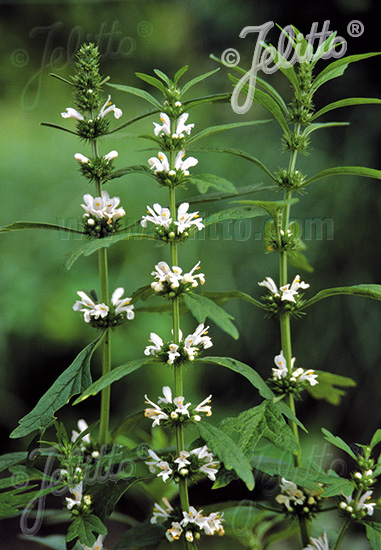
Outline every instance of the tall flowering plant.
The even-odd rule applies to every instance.
[[[315,112],[312,99],[321,84],[342,74],[349,63],[374,55],[352,56],[333,62],[315,77],[315,63],[332,48],[334,34],[314,53],[306,41],[297,43],[288,35],[300,61],[297,69],[284,67],[284,60],[269,49],[294,89],[294,96],[288,105],[271,85],[258,79],[254,100],[264,106],[282,127],[284,147],[291,154],[288,166],[274,173],[251,154],[236,149],[212,148],[216,152],[238,155],[258,166],[284,194],[283,200],[238,200],[238,196],[262,190],[260,185],[240,189],[219,175],[197,173],[200,164],[191,149],[198,140],[224,130],[267,122],[257,121],[219,125],[197,131],[190,110],[203,103],[227,102],[231,94],[221,94],[188,100],[183,97],[190,88],[216,71],[204,74],[180,86],[187,67],[181,68],[172,79],[157,69],[154,76],[138,73],[138,77],[161,92],[160,100],[144,90],[124,85],[111,86],[148,101],[154,109],[132,118],[111,130],[110,119],[122,119],[123,113],[102,90],[108,81],[100,76],[98,50],[90,43],[79,50],[75,74],[68,83],[74,91],[74,107],[66,107],[61,116],[76,128],[45,123],[76,135],[85,143],[74,157],[81,173],[96,189],[83,195],[83,228],[77,230],[36,222],[17,222],[0,229],[4,232],[37,228],[81,233],[87,241],[68,255],[64,264],[69,268],[83,255],[98,254],[99,292],[80,290],[73,307],[97,333],[97,337],[83,349],[10,436],[15,438],[35,435],[27,450],[0,456],[1,469],[9,468],[12,476],[1,481],[0,508],[1,517],[21,516],[21,529],[47,546],[54,544],[46,538],[36,536],[44,517],[40,504],[33,525],[30,521],[30,510],[50,493],[59,495],[69,524],[65,537],[59,539],[60,548],[106,549],[112,524],[109,520],[119,500],[132,486],[140,486],[153,500],[143,523],[129,526],[115,548],[163,548],[177,540],[188,550],[208,546],[208,535],[232,536],[240,548],[267,548],[295,534],[295,521],[290,529],[290,520],[296,519],[300,536],[297,547],[306,550],[338,550],[352,521],[365,527],[371,548],[378,548],[380,523],[370,520],[379,505],[373,492],[381,467],[374,450],[381,441],[381,430],[377,430],[369,444],[353,448],[323,428],[325,439],[349,455],[357,466],[348,480],[308,459],[298,430],[307,430],[297,415],[295,403],[308,391],[312,396],[338,404],[342,390],[334,386],[353,386],[352,380],[298,365],[292,354],[291,319],[302,315],[311,304],[335,294],[349,294],[381,299],[380,285],[359,285],[321,290],[309,300],[310,285],[297,274],[289,278],[289,267],[310,271],[299,226],[290,219],[291,206],[298,200],[294,195],[316,180],[336,174],[355,174],[381,179],[380,171],[362,167],[335,167],[308,178],[296,169],[297,155],[308,150],[311,133],[339,123],[318,123],[314,120],[336,108],[381,100],[351,98],[333,103]],[[182,264],[179,246],[204,228],[224,220],[266,216],[265,251],[279,254],[279,282],[267,275],[258,285],[265,290],[261,300],[241,291],[216,292],[204,290],[207,277],[201,270],[201,260],[196,257],[189,267]],[[209,321],[236,339],[239,331],[220,304],[231,298],[245,300],[278,321],[282,350],[275,350],[274,366],[266,381],[251,366],[229,357],[207,356],[204,352],[214,346],[209,331]],[[212,395],[202,396],[199,402],[188,401],[183,370],[202,363],[226,368],[246,378],[263,402],[233,418],[224,418],[217,426],[210,422]],[[133,239],[157,240],[166,247],[156,265],[147,265],[147,284],[133,291],[118,287],[110,293],[107,249],[112,245]],[[109,426],[111,385],[147,364],[167,368],[168,380],[157,400],[142,391],[143,411],[132,415],[111,432]],[[112,369],[111,334],[122,323],[130,323],[142,310],[168,312],[171,318],[171,331],[150,332],[142,338],[141,357]],[[153,131],[145,137],[155,144],[155,154],[144,164],[114,170],[118,151],[99,152],[99,138],[153,115]],[[221,489],[235,479],[255,492],[254,475],[271,477],[279,488],[271,502],[253,504],[251,500],[195,506],[190,488],[204,479]],[[163,199],[150,203],[130,226],[124,222],[126,213],[119,199],[105,189],[115,178],[139,172],[159,183]],[[74,397],[75,404],[101,393],[99,421],[90,427],[82,418],[70,435],[55,414]],[[193,205],[201,201],[199,197],[177,200],[182,187],[195,185],[206,201],[236,197],[233,207],[201,217]],[[343,517],[342,527],[336,535],[310,532],[322,513],[335,511]],[[143,445],[133,428],[143,418],[152,425],[152,443]],[[89,364],[97,347],[101,347],[102,375],[93,383]],[[190,312],[195,319],[193,332],[184,336],[182,315]],[[168,432],[170,444],[162,449],[155,434]],[[128,443],[120,435],[127,424],[130,430]],[[154,304],[138,308],[139,299],[151,300]],[[14,474],[28,482],[15,486]]]

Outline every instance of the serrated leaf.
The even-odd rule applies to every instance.
[[[371,546],[372,550],[381,550],[381,523],[373,522],[364,522],[364,523],[366,527],[366,535],[369,542]]]
[[[318,111],[314,114],[311,120],[315,120],[324,114],[333,110],[344,107],[357,105],[376,104],[381,104],[381,99],[375,98],[360,98],[356,97],[354,98],[348,98],[336,101],[327,105]]]
[[[196,134],[188,140],[188,144],[190,145],[196,141],[200,139],[214,134],[223,131],[242,127],[255,125],[257,124],[261,124],[269,122],[269,120],[256,120],[252,121],[248,121],[237,123],[232,123],[214,126],[205,129]]]
[[[193,185],[195,185],[200,193],[206,193],[209,187],[217,189],[224,192],[236,194],[237,192],[235,185],[231,182],[221,177],[217,176],[213,174],[197,174],[199,175],[188,177],[187,182]]]
[[[55,412],[68,403],[73,396],[84,391],[92,383],[90,368],[91,359],[94,352],[104,335],[103,332],[99,337],[80,352],[69,367],[62,373],[44,395],[40,399],[34,409],[25,416],[19,422],[19,426],[11,433],[10,438],[16,438],[23,437],[38,429],[45,429],[54,423],[55,417]]]
[[[162,105],[152,95],[145,91],[138,88],[133,87],[125,85],[113,84],[108,83],[108,87],[109,86],[116,89],[139,97],[145,100],[153,105],[157,108],[162,110]]]
[[[358,166],[345,166],[341,167],[336,167],[324,170],[320,172],[306,181],[299,187],[302,189],[313,182],[326,177],[345,175],[350,175],[366,177],[374,179],[381,179],[381,170]]]
[[[216,303],[220,305],[224,304],[228,299],[240,299],[248,302],[262,309],[267,309],[260,301],[256,300],[249,295],[240,291],[233,291],[222,291],[218,292],[208,291],[203,291],[202,295],[212,300]]]
[[[238,219],[249,219],[254,217],[263,216],[267,214],[264,209],[260,207],[247,205],[247,206],[234,207],[224,210],[219,211],[212,214],[203,219],[204,226],[207,226],[227,220]]]
[[[261,377],[253,368],[237,360],[227,357],[202,357],[201,359],[197,359],[197,362],[219,365],[228,368],[233,371],[242,375],[258,390],[260,395],[266,399],[273,399],[275,396],[264,380]]]
[[[194,78],[185,84],[181,89],[181,96],[185,94],[191,87],[200,82],[219,71],[219,68],[213,70],[198,76]]]
[[[40,229],[45,230],[50,230],[64,232],[84,234],[84,232],[79,230],[75,230],[75,229],[48,223],[38,222],[25,222],[19,221],[21,222],[16,222],[9,225],[0,227],[0,232],[6,232],[26,230]]]
[[[332,79],[342,76],[349,64],[355,62],[375,56],[380,55],[380,52],[372,52],[370,53],[347,56],[343,58],[336,60],[331,63],[320,72],[316,77],[313,83],[311,91],[314,92],[323,84],[327,82]]]
[[[314,386],[309,385],[306,389],[314,399],[323,399],[333,405],[339,405],[342,397],[346,392],[340,387],[352,387],[356,386],[356,382],[350,378],[323,371],[314,371],[318,376],[318,383]]]
[[[93,514],[84,514],[75,517],[68,529],[66,540],[68,542],[79,539],[80,543],[89,546],[91,549],[99,534],[107,535],[107,529],[99,518]]]
[[[121,232],[116,235],[95,240],[96,241],[89,241],[65,255],[65,259],[64,264],[65,268],[69,270],[78,259],[83,255],[88,256],[101,249],[102,248],[108,248],[117,243],[126,240],[134,239],[137,240],[154,240],[155,236],[146,233],[132,232]]]
[[[27,459],[28,453],[24,451],[17,451],[15,452],[7,453],[1,456],[0,457],[0,472],[6,469]]]
[[[132,486],[144,478],[130,477],[131,478],[124,479],[101,481],[97,483],[90,485],[87,490],[87,493],[91,496],[92,508],[93,513],[104,523],[111,515],[117,503],[126,491]]]
[[[192,147],[191,150],[194,151],[200,151],[222,153],[226,153],[234,155],[249,161],[253,163],[263,171],[268,176],[275,182],[275,178],[269,169],[260,161],[254,157],[250,154],[243,151],[239,149],[233,148],[209,147],[198,147],[196,148]]]
[[[87,386],[73,404],[75,405],[81,402],[91,396],[94,396],[106,387],[135,371],[145,365],[154,363],[156,361],[147,357],[143,359],[134,360],[113,369],[108,373],[102,376],[92,384]]]
[[[197,422],[197,427],[201,437],[202,437],[207,445],[221,461],[226,469],[235,471],[239,478],[243,480],[249,490],[253,490],[254,486],[254,478],[252,473],[250,464],[244,454],[229,436],[221,430],[203,421]]]
[[[321,488],[318,483],[316,472],[302,467],[301,466],[295,467],[292,463],[285,460],[268,457],[264,455],[259,456],[254,456],[251,460],[251,465],[257,470],[272,476],[277,476],[282,477],[297,484],[299,486],[304,487],[309,490],[320,490]]]
[[[356,456],[354,452],[352,450],[339,436],[335,436],[325,428],[321,428],[326,440],[334,446],[344,451],[355,460],[356,460]]]
[[[364,297],[377,300],[381,300],[381,285],[371,284],[362,284],[345,287],[340,287],[322,290],[318,292],[315,296],[308,300],[304,303],[301,309],[304,309],[317,302],[328,297],[339,295],[351,295]]]
[[[239,337],[238,330],[232,322],[233,317],[219,306],[204,296],[195,294],[184,295],[184,302],[189,310],[199,323],[205,323],[207,317],[208,318],[215,322],[221,329],[235,339]]]
[[[122,536],[116,545],[115,550],[126,548],[131,548],[136,549],[159,544],[165,537],[165,527],[160,524],[151,524],[150,521],[145,521],[134,526],[127,530]]]

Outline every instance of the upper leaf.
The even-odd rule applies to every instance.
[[[339,436],[335,436],[325,428],[322,428],[322,431],[327,441],[336,447],[339,448],[344,451],[355,460],[356,460],[356,456],[355,454],[349,446],[349,445],[342,440]]]
[[[223,309],[212,301],[207,298],[207,297],[196,294],[185,295],[184,300],[186,305],[191,313],[192,313],[199,323],[205,323],[206,318],[209,318],[213,321],[224,331],[235,339],[239,337],[238,330],[232,322],[233,317]]]
[[[345,390],[342,390],[341,387],[352,387],[356,386],[356,382],[350,378],[323,371],[314,371],[318,376],[318,383],[314,386],[307,385],[306,390],[316,399],[323,399],[333,405],[340,405],[341,397],[345,395]]]
[[[325,289],[318,292],[315,296],[308,300],[304,303],[301,309],[304,309],[317,302],[323,299],[331,296],[340,295],[353,295],[360,296],[377,300],[381,300],[381,285],[371,284],[362,284],[345,287],[338,287],[329,289]]]
[[[135,95],[144,99],[159,109],[162,109],[162,106],[160,102],[155,99],[152,95],[145,91],[140,89],[125,85],[113,84],[108,83],[108,86],[112,87],[120,91],[126,92]]]
[[[331,63],[320,72],[316,77],[312,86],[312,91],[314,92],[323,84],[330,80],[338,77],[343,75],[346,69],[350,63],[354,62],[375,56],[380,55],[381,52],[375,52],[371,53],[354,55],[349,56],[336,60]]]
[[[9,225],[0,227],[0,232],[7,232],[25,230],[39,229],[48,230],[60,231],[72,233],[77,233],[84,234],[84,232],[82,231],[67,227],[54,224],[39,222],[25,222],[19,221],[21,222],[15,222]]]

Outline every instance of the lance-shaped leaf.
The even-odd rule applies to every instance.
[[[381,442],[381,429],[377,429],[371,440],[370,447],[371,449]]]
[[[364,297],[373,299],[377,300],[381,300],[381,285],[371,284],[361,284],[345,287],[338,287],[329,289],[325,289],[318,292],[315,296],[308,300],[302,305],[301,309],[304,309],[319,301],[323,299],[331,296],[342,295],[351,295]]]
[[[253,298],[249,295],[240,291],[219,291],[218,292],[212,291],[203,291],[202,295],[208,298],[218,304],[222,305],[229,299],[238,299],[246,301],[262,309],[266,310],[264,304]]]
[[[302,136],[307,136],[314,132],[314,131],[331,127],[340,126],[347,126],[350,124],[347,122],[329,122],[327,123],[313,123],[308,126],[303,132]]]
[[[213,174],[197,174],[196,176],[192,176],[187,179],[187,182],[193,185],[195,185],[200,193],[204,193],[211,187],[223,192],[236,194],[237,192],[235,185],[231,182],[221,177],[217,176]]]
[[[219,71],[219,68],[213,70],[198,76],[194,78],[185,84],[181,89],[181,96],[185,94],[191,87],[200,82]]]
[[[239,332],[231,320],[235,318],[229,314],[223,309],[212,301],[205,297],[197,294],[184,295],[184,299],[186,306],[199,323],[205,323],[207,317],[208,318],[215,322],[221,329],[235,339],[239,337]]]
[[[323,371],[319,371],[315,370],[314,372],[318,375],[318,383],[314,386],[307,385],[306,389],[314,399],[323,399],[333,405],[339,405],[342,397],[346,392],[342,388],[352,387],[356,386],[356,382],[352,378],[341,376],[336,374]]]
[[[311,91],[314,92],[323,84],[332,79],[342,76],[349,64],[355,62],[375,56],[380,55],[380,52],[372,52],[365,54],[353,55],[342,58],[332,62],[319,73],[315,79],[312,86]]]
[[[151,524],[150,521],[146,521],[133,526],[124,533],[116,545],[115,550],[127,548],[140,549],[138,548],[149,549],[156,548],[159,543],[165,539],[165,527],[160,524]]]
[[[255,120],[249,121],[236,123],[232,123],[221,125],[213,126],[205,129],[196,134],[186,141],[190,145],[200,139],[222,131],[248,126],[270,122],[269,120]]]
[[[0,227],[0,232],[8,232],[26,230],[32,230],[36,229],[49,230],[63,232],[84,234],[83,231],[67,227],[49,223],[39,222],[25,222],[21,221],[19,222],[15,222],[9,225]]]
[[[234,198],[252,193],[261,191],[265,191],[273,187],[264,187],[260,184],[255,184],[241,187],[236,189],[236,191],[229,192],[211,193],[203,194],[190,197],[187,197],[186,201],[190,204],[195,204],[208,202],[219,201],[225,199]],[[175,206],[178,206],[184,201],[178,201]]]
[[[275,46],[262,43],[263,46],[271,55],[275,64],[276,64],[278,68],[286,77],[290,82],[296,91],[300,89],[298,77],[292,64],[283,56],[280,53]],[[286,32],[284,34],[290,39]],[[281,28],[282,32],[285,31]]]
[[[99,337],[80,352],[72,363],[57,379],[44,395],[40,399],[34,409],[25,416],[19,422],[19,426],[11,433],[10,438],[16,438],[23,437],[39,429],[45,429],[52,425],[55,419],[55,412],[68,403],[72,397],[84,391],[92,383],[90,368],[90,364],[93,353],[105,334],[103,332]]]
[[[305,271],[311,273],[315,270],[314,269],[309,263],[306,257],[303,253],[298,250],[290,250],[292,251],[288,251],[287,256],[288,259],[290,264],[294,267]]]
[[[321,428],[326,440],[334,446],[344,451],[355,460],[356,460],[356,456],[355,454],[349,446],[349,445],[342,440],[339,436],[335,436],[325,428]]]
[[[73,404],[76,405],[89,397],[95,395],[100,392],[100,391],[114,382],[126,376],[147,364],[151,364],[158,361],[156,361],[147,357],[143,359],[134,360],[113,369],[83,390],[83,392],[76,400]]]
[[[324,114],[333,110],[344,107],[357,105],[376,104],[381,104],[381,99],[375,98],[360,98],[354,97],[356,98],[348,98],[336,101],[327,105],[315,113],[311,119],[314,120],[318,118]]]
[[[156,236],[145,233],[133,232],[121,232],[116,235],[95,240],[89,241],[65,255],[64,267],[69,270],[75,262],[83,255],[88,256],[102,248],[108,248],[118,242],[131,239],[140,240],[154,240]]]
[[[227,470],[234,470],[240,479],[244,481],[249,490],[253,490],[254,486],[254,479],[250,464],[245,455],[229,436],[225,432],[214,426],[204,421],[200,421],[196,425],[201,436],[207,445],[220,460]]]
[[[191,100],[182,101],[183,107],[186,107],[187,111],[194,107],[202,104],[211,103],[226,103],[230,101],[231,97],[231,93],[220,93],[206,96],[202,96],[195,98]]]
[[[178,84],[179,79],[188,71],[189,67],[190,66],[186,65],[182,67],[175,73],[173,82],[176,87]]]
[[[299,199],[294,198],[292,199],[283,200],[277,201],[263,201],[249,200],[233,201],[241,204],[250,205],[255,207],[259,207],[265,210],[274,220],[276,223],[278,214],[281,210],[287,206],[290,206],[298,202]]]
[[[217,212],[203,219],[204,226],[207,226],[227,220],[236,219],[247,219],[260,216],[266,216],[266,211],[262,208],[258,206],[245,205],[231,208]]]
[[[70,525],[67,532],[66,541],[69,542],[78,539],[82,545],[86,545],[92,548],[99,534],[107,535],[107,529],[100,519],[95,514],[82,514],[75,517],[74,521]]]
[[[152,76],[153,75],[149,75],[142,73],[136,72],[135,75],[142,80],[146,82],[160,90],[163,94],[165,93],[166,89],[162,81],[157,78]]]
[[[162,109],[162,106],[160,102],[150,94],[147,92],[138,88],[133,87],[125,85],[113,84],[108,83],[108,87],[109,86],[120,91],[126,92],[139,97],[145,100],[153,105],[158,109]]]
[[[56,124],[50,123],[41,122],[40,125],[43,126],[61,130],[72,134],[75,135],[77,135],[77,133],[73,131],[61,126]]]
[[[209,147],[192,147],[191,150],[194,151],[224,153],[232,154],[234,155],[247,160],[253,163],[261,169],[268,176],[274,181],[276,181],[273,175],[267,167],[260,161],[254,157],[250,154],[238,149],[234,148]]]
[[[147,166],[143,165],[133,165],[115,171],[111,174],[110,179],[114,179],[125,175],[132,174],[142,174],[150,176],[156,179],[154,174],[152,170]]]
[[[343,166],[341,167],[335,167],[328,169],[324,170],[313,176],[306,181],[299,187],[302,189],[313,182],[323,178],[332,176],[349,175],[361,176],[376,179],[381,179],[381,170],[358,166]]]

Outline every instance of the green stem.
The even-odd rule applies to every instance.
[[[110,386],[108,386],[101,391],[100,419],[99,442],[101,446],[107,444],[109,427],[110,407]],[[108,306],[109,303],[108,276],[108,262],[107,249],[103,248],[98,251],[98,264],[100,291],[100,301]],[[105,336],[102,342],[102,376],[111,371],[111,353],[110,330],[108,327],[105,332]],[[101,181],[97,177],[95,181],[96,192],[96,196],[101,196]],[[95,140],[92,143],[92,152],[93,156],[98,156],[97,144]]]
[[[346,519],[342,526],[341,530],[337,539],[334,547],[333,550],[338,550],[340,546],[347,529],[350,523],[350,519]]]

